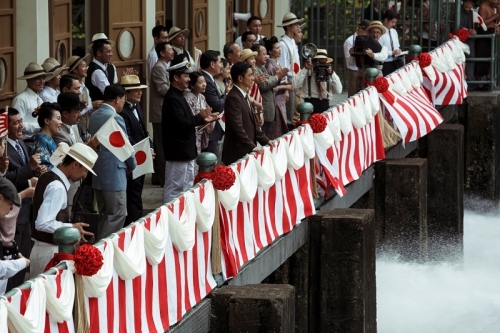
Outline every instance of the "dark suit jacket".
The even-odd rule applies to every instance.
[[[129,140],[132,145],[136,144],[144,139],[149,136],[145,126],[141,106],[137,104],[136,109],[139,117],[139,121],[133,112],[133,107],[127,102],[126,102],[121,113],[118,114],[124,119]]]
[[[235,162],[249,153],[256,147],[257,140],[262,145],[266,145],[270,140],[260,129],[255,116],[248,103],[237,87],[235,87],[228,93],[225,104],[225,113],[226,131],[222,155],[222,161],[227,165]]]
[[[207,104],[212,108],[212,112],[223,113],[226,97],[220,94],[215,82],[213,80],[208,74],[203,71],[202,70],[202,74],[207,82],[206,89],[204,94]],[[209,134],[209,141],[220,141],[224,135],[224,131],[218,121],[215,124],[214,130]]]
[[[23,164],[21,157],[15,148],[9,143],[7,143],[7,152],[9,160],[9,166],[5,176],[8,179],[15,185],[18,192],[20,192],[28,187],[28,180],[35,176],[29,164],[30,155],[28,153],[27,148],[22,138],[19,142],[22,149],[29,163]],[[17,225],[23,225],[31,221],[31,206],[32,198],[26,198],[22,201],[22,205],[17,220]]]
[[[184,97],[183,92],[172,85],[166,95],[163,103],[162,112],[162,128],[164,155],[166,161],[188,161],[193,160],[197,157],[196,138],[196,126],[204,124],[205,122],[200,114],[194,116],[187,102]]]

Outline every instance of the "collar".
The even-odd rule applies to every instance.
[[[39,97],[39,93],[37,93],[30,88],[29,87],[25,87],[27,88],[23,91],[30,95],[35,97]]]
[[[114,107],[107,103],[103,103],[101,106],[102,109],[104,105],[105,108],[108,108],[112,110],[116,113],[116,109]]]
[[[295,45],[294,43],[296,42],[290,37],[286,35],[283,35],[282,38],[283,41],[288,43],[292,43],[290,44]]]
[[[171,46],[178,54],[181,53],[188,52],[184,49],[183,49],[176,47],[172,45]]]
[[[63,182],[64,186],[65,186],[67,192],[69,190],[70,184],[68,179],[64,173],[57,167],[56,167],[52,169],[52,173],[53,172],[60,177]]]
[[[45,90],[51,94],[52,95],[58,94],[57,93],[57,91],[51,87],[47,85],[45,85],[43,90]]]
[[[212,80],[212,82],[215,82],[214,78],[212,74],[204,70],[202,70],[202,72],[207,74]]]
[[[61,124],[67,129],[68,133],[71,133],[72,131],[72,126],[64,123],[62,122]]]
[[[92,61],[97,64],[99,66],[104,70],[106,70],[107,66],[108,65],[103,64],[99,61],[95,59]]]
[[[136,105],[133,104],[128,101],[125,102],[132,108],[130,109],[136,109]]]
[[[240,87],[235,84],[233,87],[236,87],[240,92],[244,98],[245,98],[245,97],[247,94],[247,92],[243,91]]]
[[[162,60],[161,60],[166,66],[166,68],[170,68],[170,63],[172,62],[168,62],[168,63]]]
[[[8,137],[7,138],[8,143],[10,143],[15,149],[17,142],[20,140],[14,140]]]

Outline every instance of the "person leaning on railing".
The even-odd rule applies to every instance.
[[[360,78],[364,75],[358,69],[356,65],[356,58],[352,55],[355,42],[357,36],[362,36],[367,35],[366,29],[369,25],[370,21],[366,19],[361,21],[358,25],[354,34],[348,37],[344,43],[344,52],[347,68],[348,95],[349,97],[355,94],[361,90]]]

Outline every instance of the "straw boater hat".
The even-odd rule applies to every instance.
[[[257,56],[258,53],[249,49],[245,49],[242,51],[241,60],[242,61],[244,61],[249,58],[253,56]]]
[[[47,74],[43,67],[38,64],[38,63],[34,62],[30,62],[27,66],[24,71],[24,75],[17,78],[19,80],[26,80],[41,76],[47,76]]]
[[[382,34],[382,35],[386,33],[386,29],[383,25],[381,21],[375,20],[370,23],[370,24],[366,29],[367,32],[370,32],[372,29],[377,28],[381,30]]]
[[[65,68],[56,60],[52,58],[53,59],[49,58],[41,65],[46,72],[46,81],[49,81],[61,73]]]
[[[168,43],[180,34],[188,35],[191,32],[187,29],[181,29],[177,27],[172,27],[169,32],[169,36],[167,40]]]
[[[104,33],[96,33],[98,34],[94,34],[92,38],[92,42],[89,46],[89,47],[87,48],[92,49],[93,44],[95,41],[102,40],[108,41],[112,49],[115,45],[115,42],[109,39],[108,38]]]
[[[69,58],[68,59],[65,65],[68,69],[69,74],[70,73],[78,67],[82,61],[84,61],[88,64],[90,63],[91,59],[91,58],[90,54],[86,54],[83,58],[78,56],[73,56]]]
[[[144,89],[147,88],[147,85],[141,85],[139,77],[136,75],[125,75],[121,77],[120,81],[120,85],[126,90],[140,89]]]
[[[328,57],[326,49],[317,49],[316,57],[315,55],[312,59],[327,59],[327,63],[331,63],[333,60],[333,59]]]
[[[298,24],[302,24],[304,22],[304,18],[300,19],[298,19],[296,15],[292,13],[288,12],[290,13],[285,14],[282,20],[282,24],[280,25],[276,25],[279,27],[283,27],[298,23]]]

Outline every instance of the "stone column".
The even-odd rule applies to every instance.
[[[469,95],[467,103],[465,150],[466,167],[465,178],[465,188],[466,194],[470,195],[474,198],[481,199],[481,203],[472,201],[470,205],[490,210],[498,207],[500,202],[500,92],[496,91],[491,92],[474,92]]]
[[[211,332],[246,332],[250,333],[255,332],[294,332],[295,318],[294,287],[287,285],[256,284],[258,285],[232,286],[227,286],[212,292]]]
[[[49,0],[17,0],[15,9],[16,15],[16,42],[17,77],[22,76],[27,65],[31,62],[35,62],[42,64],[45,59],[49,57],[50,52],[49,33]],[[26,88],[26,80],[17,80],[17,92],[20,93]]]
[[[427,159],[406,158],[377,163],[377,171],[375,179],[376,190],[375,195],[375,205],[377,212],[377,225],[379,238],[384,249],[395,253],[407,260],[425,260],[427,251]]]
[[[454,124],[443,124],[428,134],[427,147],[428,175],[427,226],[429,238],[429,253],[434,253],[439,256],[462,255],[463,249],[463,223],[464,201],[464,129],[462,125]]]
[[[311,268],[311,270],[320,271],[320,327],[318,332],[363,332],[368,333],[377,331],[376,318],[376,290],[375,267],[375,234],[374,211],[366,209],[337,209],[329,212],[319,212],[320,219],[315,218],[310,222],[319,224],[321,233],[320,250],[320,268]]]

